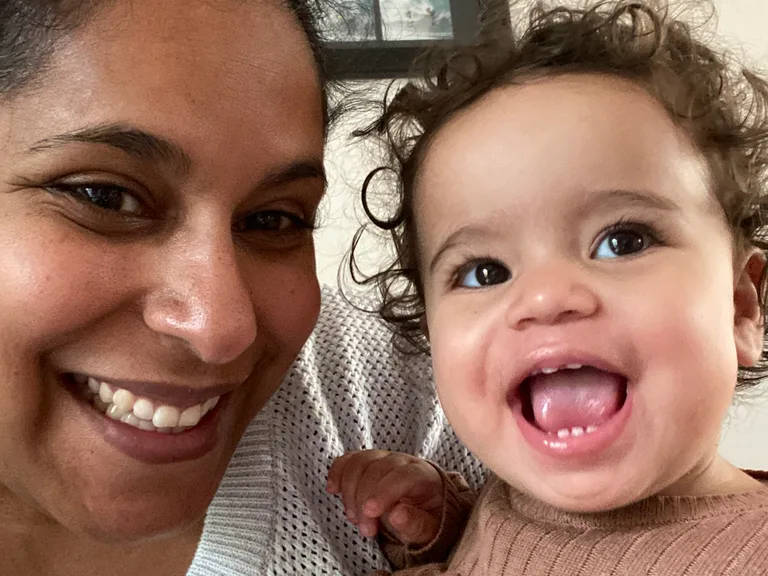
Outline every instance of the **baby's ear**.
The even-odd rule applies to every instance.
[[[754,248],[747,253],[741,271],[737,270],[734,288],[734,334],[738,361],[740,366],[754,366],[758,361],[763,351],[764,335],[764,311],[760,303],[759,292],[761,288],[760,283],[766,264],[766,256],[761,250]]]

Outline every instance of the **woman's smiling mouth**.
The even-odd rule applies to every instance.
[[[156,464],[189,460],[201,457],[214,448],[219,437],[218,424],[221,412],[236,385],[214,386],[202,389],[140,382],[115,382],[81,373],[65,373],[62,378],[65,385],[77,399],[92,423],[97,426],[106,441],[121,452],[137,460]]]
[[[77,374],[72,377],[77,383],[83,386],[87,385],[89,391],[92,395],[92,403],[94,407],[111,418],[143,430],[165,433],[179,433],[195,426],[218,402],[221,396],[214,396],[203,402],[187,407],[176,406],[154,402],[149,398],[137,396],[128,390],[85,375]]]

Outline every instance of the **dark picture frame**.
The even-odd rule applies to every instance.
[[[509,7],[508,0],[449,0],[452,35],[444,39],[406,40],[390,40],[385,38],[381,9],[381,0],[370,0],[371,9],[370,34],[373,38],[364,40],[332,41],[326,42],[326,55],[328,67],[333,77],[346,80],[380,79],[405,77],[409,74],[415,58],[429,47],[436,45],[471,45],[476,41],[482,28],[488,18],[492,17],[494,26],[509,26]]]

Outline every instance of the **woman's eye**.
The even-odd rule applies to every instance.
[[[630,229],[624,229],[608,232],[602,239],[595,250],[593,257],[596,259],[610,259],[633,255],[643,251],[654,244],[654,238],[648,233]]]
[[[238,221],[235,227],[238,232],[287,232],[299,230],[311,229],[312,226],[296,215],[286,212],[274,210],[256,212],[248,215]]]
[[[460,281],[460,286],[468,288],[477,288],[499,284],[507,281],[511,276],[509,269],[501,263],[493,261],[483,261],[475,264],[465,271]]]
[[[100,185],[59,185],[52,188],[57,192],[66,194],[78,200],[104,210],[125,213],[133,215],[137,215],[141,213],[141,204],[128,190],[120,186]]]

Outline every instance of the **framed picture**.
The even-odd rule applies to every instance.
[[[493,16],[494,23],[508,26],[509,11],[508,0],[342,0],[338,9],[329,12],[323,22],[323,32],[327,40],[328,66],[335,77],[345,79],[369,79],[402,77],[407,75],[415,57],[432,44],[470,44],[474,42],[485,19]]]

